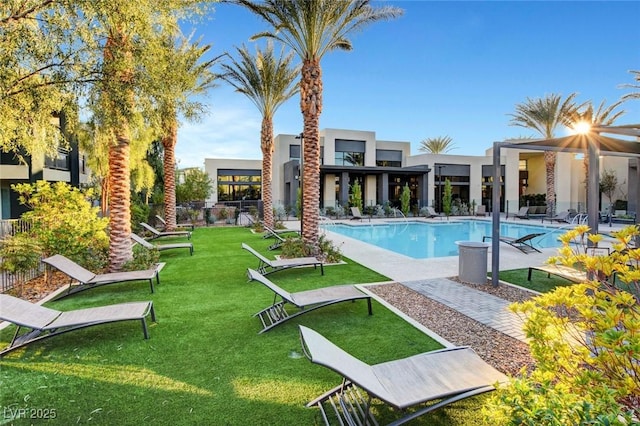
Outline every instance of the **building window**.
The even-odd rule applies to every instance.
[[[63,170],[70,170],[70,158],[67,150],[60,148],[58,150],[57,156],[53,157],[45,157],[45,167],[50,169]]]
[[[335,165],[344,166],[364,166],[364,153],[356,152],[346,152],[336,151],[335,156]]]
[[[378,149],[376,152],[376,166],[381,167],[402,167],[402,151],[398,150],[382,150]]]
[[[217,178],[218,186],[217,184],[218,200],[221,201],[261,200],[261,170],[254,169],[250,170],[219,169]]]
[[[289,160],[300,160],[301,156],[301,146],[298,144],[291,144],[293,145],[289,145]]]

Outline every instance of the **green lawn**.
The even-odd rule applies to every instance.
[[[540,271],[533,271],[531,281],[528,281],[528,268],[517,269],[500,271],[499,276],[500,280],[542,293],[548,292],[560,286],[569,286],[575,283],[560,277],[552,275],[548,276],[547,273]]]
[[[297,324],[304,324],[318,331],[354,355],[372,364],[439,348],[437,343],[376,302],[373,306],[374,316],[367,316],[366,302],[342,303],[312,312],[261,335],[259,320],[251,315],[270,304],[274,296],[261,284],[246,281],[246,268],[257,266],[256,258],[239,247],[243,241],[270,257],[274,255],[265,248],[272,242],[243,228],[200,228],[193,233],[194,255],[190,257],[187,250],[163,251],[160,259],[166,263],[155,293],[150,295],[147,283],[122,283],[87,291],[46,305],[56,309],[65,310],[129,301],[153,300],[159,322],[150,326],[150,339],[144,341],[139,323],[129,322],[99,326],[71,333],[30,345],[7,355],[0,362],[0,402],[3,412],[2,424],[32,424],[36,419],[7,419],[9,414],[23,408],[42,411],[26,412],[38,414],[55,411],[55,424],[153,425],[314,425],[320,420],[317,410],[306,408],[305,403],[339,383],[341,377],[325,368],[313,364],[301,355]],[[345,258],[348,264],[325,267],[325,276],[310,268],[285,271],[270,276],[273,281],[292,292],[335,284],[378,282],[386,278]],[[427,425],[463,425],[480,423],[479,409],[483,396],[451,405],[412,424]],[[6,345],[11,337],[12,327],[0,333],[0,344]],[[383,424],[396,415],[381,407]]]

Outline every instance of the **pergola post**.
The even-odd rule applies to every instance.
[[[499,284],[499,267],[500,219],[501,211],[500,213],[501,177],[501,146],[504,144],[500,142],[494,142],[493,155],[493,175],[492,198],[492,260],[491,264],[492,278],[492,285],[497,287]]]
[[[587,136],[589,168],[588,172],[587,189],[587,194],[588,200],[587,205],[588,225],[591,229],[590,233],[597,234],[598,232],[599,218],[599,179],[600,147],[592,131]],[[593,246],[592,242],[588,240],[587,246]]]

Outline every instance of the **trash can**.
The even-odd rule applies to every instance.
[[[459,248],[459,279],[464,282],[479,284],[487,284],[487,263],[489,243],[470,241],[455,241]]]

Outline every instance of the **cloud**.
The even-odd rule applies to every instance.
[[[178,142],[176,148],[176,159],[179,168],[192,167],[203,167],[205,158],[230,158],[261,159],[260,139],[261,118],[257,110],[231,104],[221,108],[210,107],[210,113],[204,116],[200,122],[183,122],[178,132]]]

